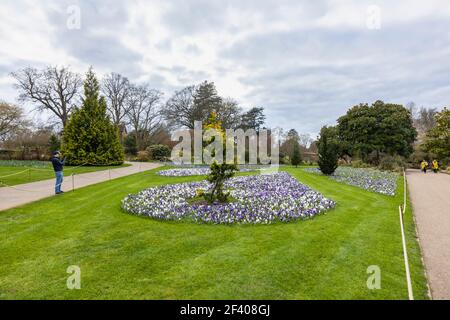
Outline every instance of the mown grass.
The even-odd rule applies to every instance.
[[[0,298],[5,299],[407,299],[407,294],[398,211],[402,198],[401,183],[396,197],[384,196],[339,183],[325,177],[305,172],[300,168],[285,168],[288,172],[301,181],[336,201],[338,206],[326,214],[310,220],[287,224],[222,226],[160,221],[128,215],[120,210],[120,202],[124,196],[150,186],[196,180],[203,177],[160,177],[153,170],[87,187],[60,197],[54,197],[0,213]],[[410,211],[406,215],[410,265],[416,299],[426,299],[426,284]],[[81,267],[81,290],[68,290],[66,286],[66,268],[72,264]],[[372,264],[381,268],[381,290],[367,289],[367,269]]]
[[[0,164],[0,187],[4,187],[4,184],[12,186],[15,185],[44,180],[54,178],[55,176],[53,169],[50,163],[45,163],[45,165],[37,166],[30,163],[30,166],[27,166],[25,161],[23,161],[23,165],[5,166],[6,163]],[[64,166],[64,173],[67,177],[72,174],[78,174],[112,169],[129,166],[129,164],[122,164],[124,165],[112,166],[83,166],[79,167],[73,166]]]

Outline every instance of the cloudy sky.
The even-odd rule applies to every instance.
[[[210,0],[130,0],[124,1],[102,0],[0,0],[0,100],[16,103],[16,93],[9,72],[28,66],[69,65],[76,71],[84,73],[91,64],[100,75],[113,71],[120,73],[137,82],[146,82],[164,92],[166,99],[177,89],[206,80],[214,81],[221,95],[235,98],[245,108],[256,106],[265,107],[270,127],[294,128],[303,133],[316,134],[322,125],[331,124],[351,106],[361,102],[372,102],[378,99],[403,104],[413,101],[419,106],[440,107],[448,105],[450,96],[450,5],[448,0],[386,1],[316,1],[282,0],[275,1],[253,0],[222,1]],[[79,10],[80,20],[75,19]]]

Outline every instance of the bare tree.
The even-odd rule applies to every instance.
[[[146,85],[136,86],[132,85],[126,100],[127,116],[128,122],[135,132],[136,140],[136,145],[139,151],[144,149],[143,141],[146,136],[151,135],[160,127],[161,119],[159,111],[159,107],[162,93],[156,90],[151,89]]]
[[[0,141],[4,141],[12,136],[21,133],[25,129],[26,129],[29,124],[24,117],[23,111],[20,107],[3,102],[0,102]]]
[[[236,101],[230,98],[227,98],[222,101],[217,111],[217,118],[222,122],[222,126],[227,129],[234,129],[238,128],[241,124],[241,116],[242,110]]]
[[[433,128],[436,124],[435,117],[437,110],[436,108],[429,108],[421,107],[418,112],[415,122],[420,130],[424,132],[426,132]]]
[[[102,82],[102,91],[106,98],[107,102],[108,110],[112,118],[113,123],[119,126],[124,119],[126,115],[127,111],[125,103],[130,91],[130,83],[128,79],[119,74],[115,73],[110,73],[109,75],[105,76]]]
[[[196,119],[197,114],[196,114],[194,106],[194,98],[196,90],[196,86],[189,86],[175,93],[166,103],[163,110],[163,114],[170,127],[185,127],[190,129],[194,129],[194,121],[202,119]]]
[[[235,128],[239,127],[241,118],[241,109],[236,101],[230,98],[223,99],[217,93],[214,83],[206,81],[196,86],[190,86],[176,92],[166,103],[163,110],[163,115],[169,126],[177,128],[184,127],[190,129],[194,129],[194,121],[206,121],[210,115],[212,111],[216,112],[218,118],[222,123],[225,128]]]
[[[310,134],[306,133],[307,134],[299,134],[299,144],[304,147],[307,148],[311,145],[314,140],[312,138]]]
[[[20,92],[19,101],[30,101],[37,104],[38,111],[49,110],[60,119],[64,128],[66,124],[73,106],[71,102],[76,96],[82,84],[82,80],[79,74],[70,71],[68,67],[63,67],[59,68],[55,66],[50,66],[42,70],[38,70],[34,68],[26,68],[10,74],[18,82],[14,85]]]

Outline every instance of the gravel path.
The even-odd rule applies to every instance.
[[[436,174],[432,172],[423,173],[418,170],[408,170],[407,173],[408,186],[414,214],[416,220],[418,232],[429,283],[433,299],[450,299],[450,175],[442,173]]]
[[[4,187],[0,188],[0,211],[5,210],[22,205],[45,198],[52,196],[54,196],[54,188],[55,180],[51,179],[9,187]],[[151,163],[129,163],[131,166],[120,168],[81,174],[75,175],[73,183],[75,189],[81,188],[86,186],[121,177],[156,168],[160,166],[159,164]],[[72,190],[72,176],[66,176],[62,185],[63,192]]]

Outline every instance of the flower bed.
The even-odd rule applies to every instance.
[[[158,172],[158,175],[172,177],[197,176],[195,175],[206,175],[210,173],[210,171],[209,167],[202,167],[200,168],[178,168],[172,169],[162,170]],[[254,170],[250,169],[240,168],[239,171],[242,172],[249,172]]]
[[[209,183],[205,181],[160,186],[144,190],[135,195],[128,195],[122,202],[122,208],[129,213],[164,220],[188,220],[201,223],[228,224],[239,223],[262,224],[269,224],[277,221],[288,222],[293,220],[310,218],[335,206],[334,202],[297,181],[287,173],[283,172],[274,174],[236,177],[229,180],[225,187],[231,191],[231,196],[235,201],[231,203],[219,203],[211,205],[203,204],[189,204],[188,200],[195,197],[198,189],[209,189]]]
[[[338,167],[335,172],[330,178],[343,183],[359,187],[364,189],[370,191],[392,196],[395,195],[397,184],[397,176],[395,173],[387,172],[371,169],[346,167]],[[305,171],[322,174],[318,168],[317,168],[309,168]]]

